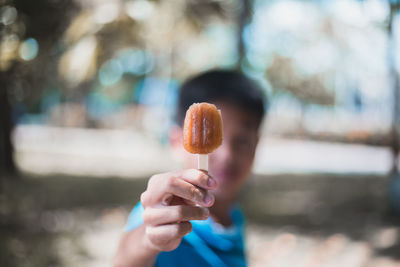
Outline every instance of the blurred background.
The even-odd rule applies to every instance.
[[[239,69],[260,83],[269,99],[268,119],[264,123],[252,178],[243,191],[240,200],[248,217],[247,248],[250,266],[309,267],[318,266],[367,267],[400,266],[400,179],[398,172],[400,109],[400,36],[399,1],[395,0],[152,0],[0,0],[0,266],[109,266],[128,214],[146,186],[147,180],[152,174],[177,168],[181,165],[168,148],[168,130],[172,123],[178,88],[182,81],[194,74],[213,68]]]

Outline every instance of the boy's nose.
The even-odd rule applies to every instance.
[[[230,164],[232,161],[234,156],[232,147],[228,144],[230,143],[224,140],[221,146],[217,149],[211,154],[211,159],[212,157],[211,163],[212,163],[214,159],[218,164]]]

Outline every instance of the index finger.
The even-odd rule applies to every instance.
[[[203,199],[208,195],[208,190],[215,188],[217,185],[214,179],[209,176],[206,172],[194,169],[188,169],[173,172],[158,174],[151,177],[148,183],[147,190],[142,194],[141,199],[143,205],[153,205],[157,203],[165,202],[165,198],[174,195],[198,204],[212,205],[213,201],[212,202],[213,197],[211,195],[208,200]]]
[[[217,187],[217,183],[215,179],[212,177],[206,172],[201,170],[195,169],[187,169],[182,171],[176,172],[180,178],[190,183],[206,190],[209,190],[214,189]]]
[[[159,176],[149,182],[148,190],[141,194],[141,201],[144,206],[151,205],[159,204],[163,204],[167,200],[164,198],[171,198],[171,196],[176,196],[202,206],[208,207],[214,204],[214,198],[212,194],[208,193],[208,191],[173,175],[167,176]]]

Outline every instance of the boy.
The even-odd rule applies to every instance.
[[[180,92],[176,119],[179,126],[171,130],[170,139],[172,148],[185,156],[184,164],[187,169],[155,175],[150,178],[146,191],[141,196],[141,202],[134,208],[129,217],[126,232],[121,239],[114,262],[115,266],[246,266],[244,246],[244,219],[241,211],[235,202],[240,189],[249,177],[259,137],[259,130],[264,114],[263,94],[260,88],[252,81],[240,73],[233,71],[213,70],[193,78],[182,85]],[[182,130],[185,113],[190,105],[199,102],[207,102],[215,104],[221,111],[223,122],[223,144],[209,155],[209,173],[196,169],[196,157],[184,151],[182,143]]]

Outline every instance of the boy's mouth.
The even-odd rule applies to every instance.
[[[237,172],[232,169],[219,169],[221,170],[216,170],[212,172],[213,177],[219,181],[225,182],[226,181],[231,181],[236,180],[237,176]]]

